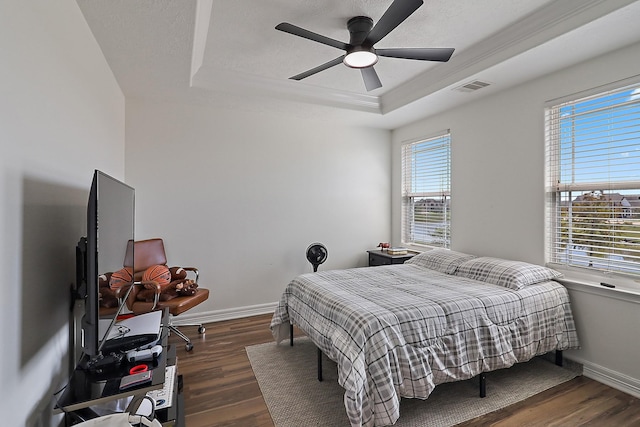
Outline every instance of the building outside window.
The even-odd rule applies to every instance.
[[[547,212],[547,256],[549,262],[609,272],[640,274],[640,83],[573,100],[568,100],[546,108]]]
[[[407,245],[433,246],[449,248],[451,229],[450,225],[451,213],[450,174],[451,176],[450,134],[448,130],[437,136],[415,142],[406,143],[402,147],[402,244]]]

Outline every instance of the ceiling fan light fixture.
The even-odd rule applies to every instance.
[[[347,67],[360,70],[367,92],[383,87],[374,66],[378,61],[378,56],[425,61],[447,62],[453,53],[454,48],[394,48],[376,49],[374,46],[404,21],[423,4],[423,0],[391,0],[391,4],[386,10],[375,25],[372,18],[365,16],[357,16],[350,18],[347,22],[347,29],[349,33],[349,42],[347,43],[316,33],[286,22],[279,23],[274,29],[281,31],[344,51],[343,55],[289,78],[295,80],[301,80],[338,65],[342,62]]]
[[[344,57],[343,62],[345,65],[351,68],[364,68],[372,66],[377,63],[378,57],[372,50],[355,50],[350,52]]]

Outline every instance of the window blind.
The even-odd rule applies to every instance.
[[[402,234],[403,244],[436,246],[449,248],[450,244],[450,222],[451,214],[450,199],[450,177],[451,173],[450,148],[450,132],[438,136],[416,142],[408,143],[402,146]]]
[[[547,243],[549,262],[601,270],[640,274],[640,85],[636,84],[546,108],[547,226]]]

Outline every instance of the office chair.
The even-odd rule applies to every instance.
[[[193,295],[185,296],[179,296],[166,300],[160,298],[162,287],[155,282],[151,282],[155,292],[153,301],[140,300],[137,296],[145,287],[140,285],[134,286],[126,300],[127,308],[135,314],[140,314],[167,308],[170,314],[169,329],[186,342],[185,349],[190,352],[193,348],[191,340],[172,323],[174,318],[208,299],[210,290],[198,287]],[[133,258],[129,249],[125,258],[124,267],[134,267],[134,281],[140,281],[145,271],[150,267],[157,265],[167,266],[167,262],[163,240],[159,238],[150,239],[133,242]],[[199,273],[196,267],[181,267],[186,271],[194,276],[197,284],[199,277]],[[192,324],[198,327],[198,333],[205,333],[205,327],[201,324]],[[142,282],[148,285],[150,282]]]

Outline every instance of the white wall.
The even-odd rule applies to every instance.
[[[319,269],[354,267],[367,265],[366,251],[390,237],[390,131],[347,127],[313,120],[292,120],[284,115],[231,112],[199,106],[127,100],[127,182],[136,189],[136,239],[164,237],[170,265],[197,265],[201,274],[200,285],[211,289],[211,297],[207,302],[182,315],[182,319],[194,314],[211,320],[255,311],[270,312],[288,282],[296,275],[313,271],[305,256],[305,250],[313,241],[327,245],[330,257]]]
[[[69,288],[75,280],[75,246],[79,238],[86,233],[86,205],[93,169],[98,168],[117,177],[124,178],[124,98],[74,0],[40,1],[3,0],[0,4],[0,206],[0,259],[2,306],[0,310],[0,410],[3,426],[55,425],[60,417],[52,416],[53,394],[66,380],[70,297]]]
[[[403,142],[450,128],[452,139],[452,249],[477,254],[515,259],[541,264],[545,263],[544,186],[544,106],[546,101],[631,77],[640,71],[640,43],[632,46],[473,102],[473,93],[466,105],[393,131],[392,204],[392,240],[400,241],[400,147]],[[635,355],[640,354],[640,341],[637,330],[640,310],[637,300],[626,302],[616,299],[616,291],[594,294],[577,287],[571,287],[570,291],[576,310],[576,320],[582,343],[582,350],[569,352],[570,356],[585,363],[587,369],[605,371],[615,378],[609,382],[628,391],[640,393],[640,374]],[[613,318],[621,319],[613,324]]]

